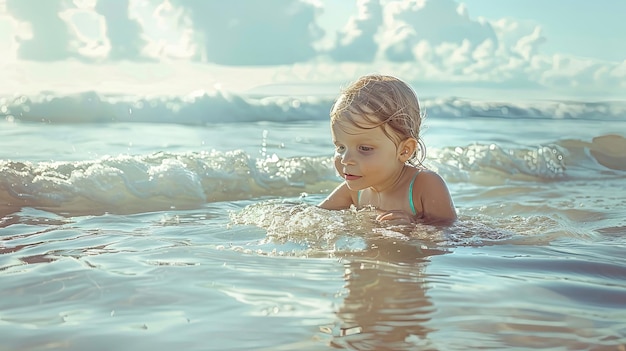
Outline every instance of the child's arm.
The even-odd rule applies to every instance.
[[[423,172],[417,177],[420,183],[419,188],[421,191],[413,193],[413,201],[422,203],[422,220],[426,223],[451,223],[457,219],[457,215],[447,186],[442,178],[436,172]]]
[[[324,209],[330,210],[334,210],[347,209],[357,202],[356,196],[356,192],[350,190],[345,182],[344,182],[335,189],[326,199],[321,202],[318,206]]]

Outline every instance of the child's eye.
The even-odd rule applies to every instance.
[[[359,148],[361,151],[368,152],[373,150],[373,148],[372,147],[364,146],[360,146]]]
[[[335,147],[335,151],[338,152],[343,152],[345,148],[345,147],[340,145],[336,145]]]

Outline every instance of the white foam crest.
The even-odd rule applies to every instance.
[[[60,213],[80,214],[117,213],[131,213],[155,210],[197,208],[205,203],[271,197],[293,197],[302,193],[327,194],[341,182],[336,174],[331,157],[295,157],[283,158],[273,155],[257,159],[243,151],[235,150],[226,152],[155,153],[147,155],[129,155],[107,156],[97,160],[85,161],[41,162],[37,163],[0,160],[0,213],[28,206]],[[555,182],[574,179],[610,179],[623,176],[623,157],[620,152],[624,138],[612,136],[608,138],[596,138],[599,142],[565,141],[559,145],[551,144],[534,147],[505,148],[495,144],[485,145],[480,144],[431,150],[428,166],[436,170],[449,182],[469,182],[487,186],[505,184],[510,181],[529,182]],[[589,167],[595,167],[596,172],[589,172]]]
[[[563,119],[575,119],[626,120],[626,101],[601,101],[597,102],[536,100],[517,102],[502,102],[470,100],[455,97],[447,98],[423,99],[421,106],[427,115],[445,117],[477,117],[510,118]]]
[[[264,160],[255,160],[243,151],[213,152],[159,153],[147,155],[132,155],[106,156],[99,160],[75,162],[43,162],[37,163],[5,161],[0,160],[0,203],[9,208],[28,206],[45,209],[59,213],[125,213],[144,212],[148,210],[181,209],[195,208],[207,202],[228,201],[267,196],[294,196],[303,192],[319,192],[335,185],[337,179],[326,158],[300,157],[288,159],[275,158]]]
[[[461,182],[471,182],[488,185],[493,184],[500,184],[510,179],[534,181],[541,180],[555,180],[564,178],[566,174],[565,158],[568,152],[563,148],[554,144],[540,146],[533,148],[503,148],[496,144],[475,144],[464,147],[449,147],[433,151],[430,155],[433,160],[430,165],[441,173],[448,181]]]
[[[17,96],[10,98],[5,97],[0,100],[0,113],[13,120],[60,123],[86,123],[121,122],[198,124],[217,123],[225,122],[229,123],[259,121],[304,121],[327,118],[330,100],[317,97],[269,98],[260,99],[218,91],[210,93],[203,91],[197,91],[181,96],[138,96],[104,95],[91,91],[81,93],[57,96],[51,93],[43,93],[37,96]]]

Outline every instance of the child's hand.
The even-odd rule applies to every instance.
[[[414,216],[404,211],[398,210],[385,211],[377,210],[378,214],[376,218],[377,221],[391,221],[391,224],[404,225],[415,223]]]

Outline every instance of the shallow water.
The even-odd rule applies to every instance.
[[[412,350],[417,349],[458,350],[478,348],[533,350],[623,350],[626,346],[626,168],[623,137],[626,126],[624,120],[504,118],[487,117],[443,118],[432,107],[425,133],[430,165],[447,180],[461,219],[449,229],[429,226],[401,227],[374,222],[370,210],[325,211],[314,207],[338,182],[328,160],[332,151],[325,118],[282,122],[247,122],[198,125],[147,123],[68,123],[0,122],[0,280],[0,350],[146,350],[183,348],[189,350]]]

